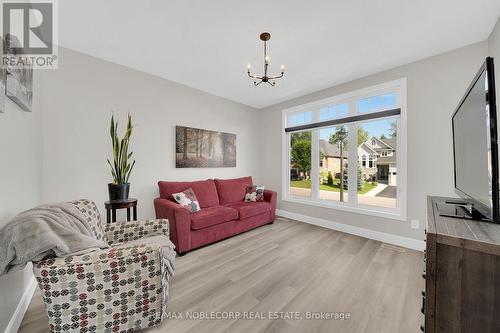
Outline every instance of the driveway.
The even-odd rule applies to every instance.
[[[397,194],[397,187],[395,186],[387,186],[387,187],[376,195],[376,197],[392,198],[396,198]]]
[[[379,197],[378,195],[372,196],[367,196],[369,192],[363,195],[358,195],[358,203],[362,205],[368,205],[381,207],[392,208],[396,208],[397,204],[395,196],[393,197]],[[340,196],[339,192],[329,191],[320,190],[319,196],[321,200],[340,201]],[[309,198],[311,195],[311,189],[301,188],[297,188],[291,187],[291,195],[298,197],[305,197]],[[344,193],[344,201],[348,202],[348,193]]]

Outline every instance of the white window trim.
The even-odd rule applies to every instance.
[[[387,82],[327,98],[282,110],[282,200],[301,204],[322,207],[380,217],[404,221],[407,219],[407,81],[405,77],[397,80]],[[356,111],[352,104],[354,100],[376,96],[398,90],[398,96],[401,113],[399,118],[397,132],[397,142],[398,150],[397,161],[398,169],[397,173],[398,177],[397,196],[399,199],[397,209],[390,209],[382,207],[363,205],[357,203],[357,195],[349,195],[352,201],[346,202],[340,202],[321,200],[315,197],[307,198],[294,197],[290,195],[290,170],[289,166],[290,156],[289,146],[290,136],[287,135],[284,130],[287,126],[287,115],[314,110],[318,110],[326,106],[343,103],[351,103],[349,110],[351,116]],[[349,175],[350,182],[355,182],[357,178],[355,174],[356,168],[349,168],[355,176]],[[318,195],[319,191],[313,191],[320,184],[312,185],[312,193]],[[357,151],[352,149],[351,154],[356,154],[356,158],[348,157],[352,160],[357,160]],[[355,184],[349,184],[350,192],[357,188]],[[319,158],[317,158],[317,165],[314,169],[319,168]],[[313,165],[315,160],[312,155]],[[314,174],[312,169],[310,174]]]

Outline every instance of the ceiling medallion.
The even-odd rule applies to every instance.
[[[281,66],[281,71],[280,75],[272,76],[268,76],[269,57],[267,54],[267,41],[269,41],[271,37],[270,33],[264,32],[260,35],[260,39],[264,42],[264,75],[260,76],[251,73],[251,67],[249,63],[247,66],[247,72],[248,76],[254,80],[254,85],[257,86],[263,82],[268,82],[271,86],[275,86],[276,82],[275,80],[284,77],[284,65]]]

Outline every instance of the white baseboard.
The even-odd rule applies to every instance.
[[[382,242],[404,247],[422,252],[425,248],[425,243],[423,240],[419,240],[372,230],[350,225],[304,215],[283,210],[277,209],[276,214],[283,217],[327,228],[375,240]]]
[[[31,280],[28,284],[18,305],[7,326],[4,331],[4,333],[17,333],[30,303],[37,286],[36,280],[33,276]]]

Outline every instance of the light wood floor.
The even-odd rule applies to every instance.
[[[347,234],[290,220],[279,218],[275,223],[200,249],[177,258],[176,271],[172,286],[169,312],[198,312],[224,311],[261,313],[267,319],[269,311],[296,311],[305,316],[307,312],[349,312],[350,320],[203,320],[169,319],[160,326],[143,331],[148,333],[173,332],[377,332],[391,333],[418,332],[422,317],[420,313],[421,291],[423,287],[421,253]],[[25,333],[48,332],[44,306],[37,290],[18,332]]]

